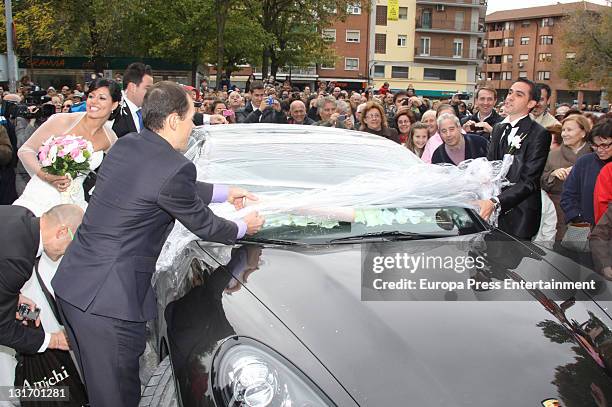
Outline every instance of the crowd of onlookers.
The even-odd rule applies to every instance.
[[[404,146],[427,163],[456,165],[467,159],[486,157],[489,140],[493,127],[505,119],[504,106],[495,89],[484,86],[475,91],[473,103],[461,99],[459,93],[446,100],[431,100],[421,96],[411,87],[405,90],[392,90],[387,83],[375,90],[370,88],[362,91],[347,91],[331,83],[319,82],[317,89],[293,87],[289,80],[279,84],[272,78],[263,82],[256,80],[251,76],[242,90],[224,79],[218,89],[209,88],[205,80],[199,88],[184,86],[193,99],[196,110],[193,121],[197,125],[209,125],[243,123],[271,123],[321,126],[357,130],[382,136]],[[542,239],[562,239],[568,222],[583,222],[595,225],[605,212],[604,206],[594,194],[599,173],[603,169],[605,180],[610,178],[610,162],[612,155],[612,113],[599,111],[599,106],[561,104],[552,109],[548,106],[551,90],[546,84],[537,84],[541,99],[531,112],[532,119],[549,130],[552,135],[549,158],[541,180],[541,188],[552,203],[548,211],[544,210],[543,224],[547,222],[555,225],[553,232],[538,235]],[[59,90],[49,87],[45,92],[46,104],[53,104],[56,113],[83,110],[87,86],[78,84],[73,88],[62,86]],[[19,148],[40,123],[36,119],[17,118],[14,123]],[[5,100],[24,101],[35,87],[27,77],[21,80],[18,94],[3,95]],[[0,131],[0,165],[8,165],[11,160],[10,144],[5,134]],[[609,197],[610,184],[600,181],[600,195]],[[25,173],[16,162],[17,182],[21,173]]]

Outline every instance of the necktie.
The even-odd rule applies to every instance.
[[[508,137],[511,132],[513,127],[510,123],[506,123],[501,137],[500,144],[502,148],[502,153],[504,153],[507,151],[508,143]]]
[[[136,111],[137,117],[138,115],[139,125],[139,131],[141,131],[144,127],[142,116],[142,111],[143,110],[139,109]]]

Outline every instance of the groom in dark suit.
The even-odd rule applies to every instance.
[[[217,217],[208,207],[207,203],[228,201],[239,207],[244,198],[253,196],[244,190],[196,182],[196,166],[179,152],[185,149],[193,126],[192,119],[195,112],[192,100],[181,86],[171,82],[163,81],[152,86],[145,95],[143,107],[144,131],[122,137],[109,152],[99,173],[95,190],[80,228],[71,247],[67,252],[52,282],[68,335],[83,374],[91,405],[98,407],[137,406],[140,394],[139,359],[145,348],[145,322],[156,317],[156,301],[151,279],[169,227],[177,219],[194,234],[205,240],[231,244],[246,234],[258,232],[264,220],[255,212],[236,222]],[[139,160],[139,166],[133,166],[134,158]]]
[[[0,222],[7,233],[0,233],[0,344],[12,348],[21,353],[32,354],[50,349],[69,350],[64,332],[51,333],[25,325],[16,319],[16,312],[19,304],[26,303],[33,309],[35,304],[20,294],[21,289],[31,276],[36,259],[42,255],[43,251],[54,261],[60,258],[71,241],[70,235],[77,229],[82,220],[83,212],[81,208],[75,205],[57,205],[37,219],[28,209],[15,205],[0,205]]]
[[[487,156],[488,160],[502,160],[504,155],[509,153],[515,156],[506,178],[513,184],[503,190],[499,195],[488,200],[479,201],[482,217],[488,220],[495,208],[500,207],[500,214],[498,224],[499,229],[520,239],[528,240],[537,234],[540,225],[541,215],[541,204],[540,179],[550,150],[551,136],[549,132],[530,118],[529,113],[537,104],[539,100],[539,92],[534,83],[526,79],[520,78],[512,85],[504,102],[504,107],[508,115],[501,123],[496,124],[493,128]],[[513,148],[512,139],[516,143]]]
[[[123,84],[122,99],[118,116],[114,119],[112,127],[116,134],[119,138],[129,133],[136,132],[140,132],[143,128],[142,109],[143,99],[147,90],[153,83],[153,79],[151,67],[139,62],[129,64],[123,76]]]

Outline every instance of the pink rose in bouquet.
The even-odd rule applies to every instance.
[[[67,136],[54,136],[49,138],[39,149],[38,158],[44,170],[50,174],[63,176],[69,174],[72,179],[76,178],[80,174],[84,174],[90,171],[89,160],[94,151],[92,143],[79,136],[65,135]]]

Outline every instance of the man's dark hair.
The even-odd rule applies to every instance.
[[[149,88],[145,95],[142,108],[142,112],[144,127],[153,131],[159,130],[163,128],[165,119],[172,113],[177,113],[183,120],[188,112],[192,103],[191,99],[182,86],[170,81],[160,81]]]
[[[126,69],[123,75],[123,88],[126,89],[129,83],[133,83],[138,86],[142,81],[144,76],[147,75],[152,76],[152,71],[150,66],[140,62],[136,62],[129,65]]]
[[[541,91],[545,89],[547,93],[547,97],[550,98],[551,94],[551,89],[549,85],[544,83],[537,83],[536,86],[540,93],[540,98],[542,95]]]
[[[602,120],[593,127],[589,133],[587,139],[592,143],[594,137],[599,137],[603,139],[608,139],[612,138],[612,119],[607,118]]]
[[[250,89],[251,94],[253,90],[261,90],[265,89],[264,85],[262,81],[254,81],[253,83],[252,81],[250,88]]]
[[[539,102],[540,98],[540,88],[537,87],[536,84],[528,79],[524,78],[518,78],[515,83],[520,82],[524,83],[528,85],[530,89],[529,94],[529,100],[533,100],[537,102]]]
[[[404,96],[408,97],[408,92],[403,90],[401,90],[394,94],[394,96],[393,103],[395,104],[399,96]]]
[[[122,96],[121,92],[121,88],[117,82],[111,79],[102,78],[98,78],[93,81],[89,83],[88,94],[91,92],[100,88],[107,87],[113,102],[117,102],[121,101]]]

